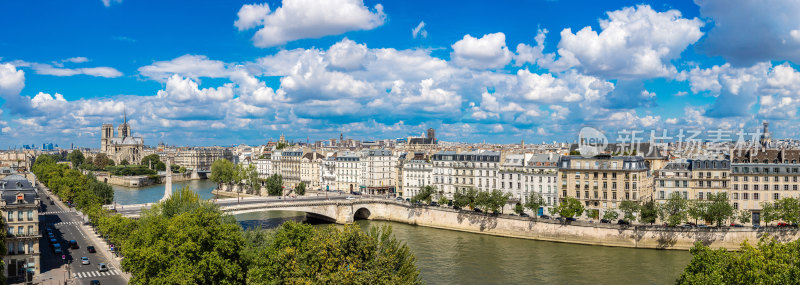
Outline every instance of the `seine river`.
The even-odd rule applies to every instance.
[[[357,221],[362,228],[374,226],[390,225],[396,238],[405,242],[416,256],[422,279],[429,284],[672,284],[692,257],[688,252],[579,245],[499,237],[378,221]],[[245,227],[261,226],[267,228],[273,228],[288,220],[305,221],[304,212],[273,211],[235,215],[236,219]],[[164,193],[163,185],[157,185],[137,190],[114,186],[116,202],[123,204],[157,202]],[[217,185],[209,180],[174,183],[174,188],[179,189],[187,185],[204,198],[212,198],[211,190]]]

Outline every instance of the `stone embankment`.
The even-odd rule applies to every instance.
[[[656,226],[620,226],[616,224],[600,224],[577,221],[567,225],[554,220],[536,219],[506,215],[493,216],[469,211],[459,211],[447,208],[422,206],[414,207],[405,203],[392,201],[385,203],[375,203],[366,207],[370,212],[368,219],[389,221],[429,227],[509,237],[579,244],[637,248],[689,250],[697,241],[714,248],[738,249],[745,240],[754,245],[761,236],[769,235],[783,242],[795,240],[800,237],[800,231],[796,228],[733,228],[729,227],[713,228],[676,228]]]

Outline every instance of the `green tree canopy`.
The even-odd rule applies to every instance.
[[[567,197],[560,202],[553,210],[557,213],[562,217],[567,218],[571,218],[584,212],[584,207],[578,199],[571,197]]]
[[[476,204],[476,200],[478,192],[478,190],[473,187],[471,187],[465,190],[455,190],[453,202],[454,206],[463,207],[467,207],[474,208]]]
[[[635,214],[639,212],[640,206],[640,204],[636,201],[628,200],[624,200],[626,201],[622,201],[619,205],[619,209],[623,212],[623,220],[629,221],[634,221],[637,219],[636,218]]]
[[[234,168],[233,163],[226,159],[220,159],[213,162],[211,168],[211,173],[209,179],[217,183],[222,184],[230,184],[234,182]]]
[[[420,284],[419,273],[415,265],[415,258],[407,246],[392,236],[390,227],[372,228],[366,233],[362,231],[355,225],[318,227],[292,222],[286,222],[275,231],[270,238],[251,234],[252,239],[259,245],[253,259],[254,263],[247,272],[247,284]]]
[[[151,154],[142,158],[140,165],[146,166],[147,167],[153,170],[159,171],[158,166],[159,168],[159,163],[163,163],[160,159],[159,155],[157,154]]]
[[[788,243],[780,243],[770,238],[761,238],[756,247],[751,246],[745,240],[739,250],[732,252],[723,248],[713,250],[698,241],[690,251],[692,258],[677,281],[676,284],[797,284],[800,273],[800,268],[797,264],[800,253],[800,241],[796,240]]]
[[[603,219],[609,220],[610,221],[615,220],[618,218],[619,214],[614,210],[606,210],[603,215]]]
[[[706,209],[706,220],[716,222],[717,226],[719,226],[734,215],[734,208],[730,203],[726,192],[720,192],[715,194],[710,194],[709,199],[710,203]]]
[[[266,179],[265,183],[267,191],[270,196],[279,196],[283,195],[283,183],[282,176],[277,174],[272,175]]]
[[[654,200],[650,200],[643,203],[640,209],[640,223],[647,223],[651,224],[655,223],[656,219],[658,216],[658,210]]]
[[[538,192],[534,192],[530,194],[523,206],[528,209],[534,214],[532,215],[537,215],[540,207],[541,208],[544,204],[545,206],[545,201],[541,194],[537,193]]]
[[[76,149],[67,155],[67,159],[72,163],[73,168],[77,168],[82,164],[84,163],[85,158],[83,154],[79,149]]]
[[[294,192],[298,195],[304,195],[306,192],[306,184],[303,182],[301,182],[295,187]]]
[[[666,222],[670,226],[676,226],[682,223],[687,220],[688,202],[679,192],[672,192],[665,203],[660,205],[659,210],[659,215],[660,219]]]
[[[427,185],[420,188],[419,193],[411,198],[412,203],[413,202],[424,202],[428,204],[432,201],[433,197],[434,192],[435,194],[435,189],[433,186]]]

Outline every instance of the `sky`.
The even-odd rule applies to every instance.
[[[437,138],[446,141],[502,143],[574,141],[581,127],[602,129],[612,140],[619,133],[632,130],[677,133],[679,129],[712,130],[753,130],[768,120],[774,137],[796,139],[800,90],[800,1],[701,0],[691,1],[434,1],[290,0],[262,2],[113,0],[79,1],[0,1],[0,142],[0,149],[50,142],[65,146],[99,147],[101,123],[121,124],[125,113],[134,135],[143,137],[146,144],[200,145],[263,144],[284,134],[288,139],[302,142],[344,137],[365,140],[388,139],[420,134],[430,127],[437,129]]]

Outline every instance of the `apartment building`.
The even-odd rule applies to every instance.
[[[335,160],[336,182],[336,190],[343,191],[351,193],[358,190],[361,175],[362,167],[360,163],[360,157],[358,154],[350,152],[337,153]]]
[[[7,254],[2,258],[6,266],[5,273],[9,281],[22,281],[40,273],[40,251],[39,242],[40,238],[38,209],[40,201],[32,183],[22,176],[14,174],[0,180],[0,210],[7,226],[7,234],[5,239]]]
[[[677,161],[669,163],[655,173],[654,182],[655,180],[655,200],[660,203],[666,202],[674,192],[676,192],[682,195],[684,199],[692,199],[689,193],[693,193],[691,184],[692,178],[691,163],[687,161]]]
[[[760,214],[763,202],[773,202],[785,197],[800,197],[800,182],[798,182],[800,174],[800,150],[761,149],[741,152],[733,151],[730,177],[732,186],[730,198],[734,208],[748,210],[752,212],[754,224],[760,222]]]
[[[190,170],[206,171],[210,171],[213,162],[220,159],[227,159],[233,162],[233,153],[228,149],[208,147],[193,147],[195,148],[180,149],[175,151],[173,160],[174,164],[182,166]],[[168,157],[169,153],[159,153],[160,159],[165,162]]]
[[[337,191],[341,189],[337,188],[336,179],[336,156],[330,156],[323,159],[320,164],[320,185],[323,190],[328,191]]]
[[[300,183],[301,161],[303,154],[303,150],[288,150],[280,152],[280,156],[277,156],[278,160],[275,160],[276,156],[273,156],[273,166],[275,166],[277,161],[277,168],[280,172],[275,172],[282,176],[284,187],[288,189],[293,189]]]
[[[443,191],[447,198],[452,199],[454,191],[461,190],[465,190],[469,188],[474,187],[482,191],[489,191],[493,189],[498,189],[497,173],[500,162],[500,153],[492,151],[473,151],[462,153],[451,151],[435,153],[432,158],[433,164],[433,171],[434,185],[438,190]]]
[[[320,190],[321,172],[321,163],[324,157],[320,154],[316,152],[308,152],[302,156],[300,163],[300,181],[306,184],[306,190]]]
[[[402,195],[403,198],[410,198],[418,194],[420,190],[420,188],[428,185],[432,185],[432,178],[433,164],[428,161],[420,159],[414,159],[407,161],[403,164],[402,173],[403,188]]]
[[[627,200],[640,200],[643,192],[650,192],[640,187],[646,178],[648,170],[641,156],[622,156],[598,155],[593,157],[573,156],[564,156],[559,159],[559,183],[561,191],[559,199],[570,197],[578,199],[589,210],[601,210],[601,214],[607,209],[617,209],[620,202]]]
[[[521,198],[522,203],[526,202],[531,193],[535,192],[539,193],[546,203],[545,207],[540,209],[540,213],[548,212],[545,208],[557,206],[558,200],[558,167],[559,155],[552,153],[534,154],[526,156],[526,162],[524,174],[523,184],[525,188]]]
[[[360,179],[360,191],[364,193],[381,195],[386,194],[394,194],[395,190],[394,175],[396,159],[393,155],[391,150],[381,149],[368,149],[361,152],[360,164],[362,168]]]
[[[264,154],[262,157],[255,159],[254,163],[256,167],[256,170],[260,179],[265,179],[274,174],[272,165],[271,154]]]
[[[526,156],[530,158],[530,155],[520,154],[510,154],[505,156],[505,158],[501,164],[498,173],[500,180],[500,186],[497,188],[504,192],[511,194],[511,200],[522,201],[525,192],[523,189],[528,185],[524,185],[525,175]]]
[[[731,164],[729,160],[725,159],[718,160],[714,159],[697,159],[689,161],[691,169],[691,177],[689,199],[703,200],[708,198],[711,194],[729,191],[730,176],[729,178]]]

